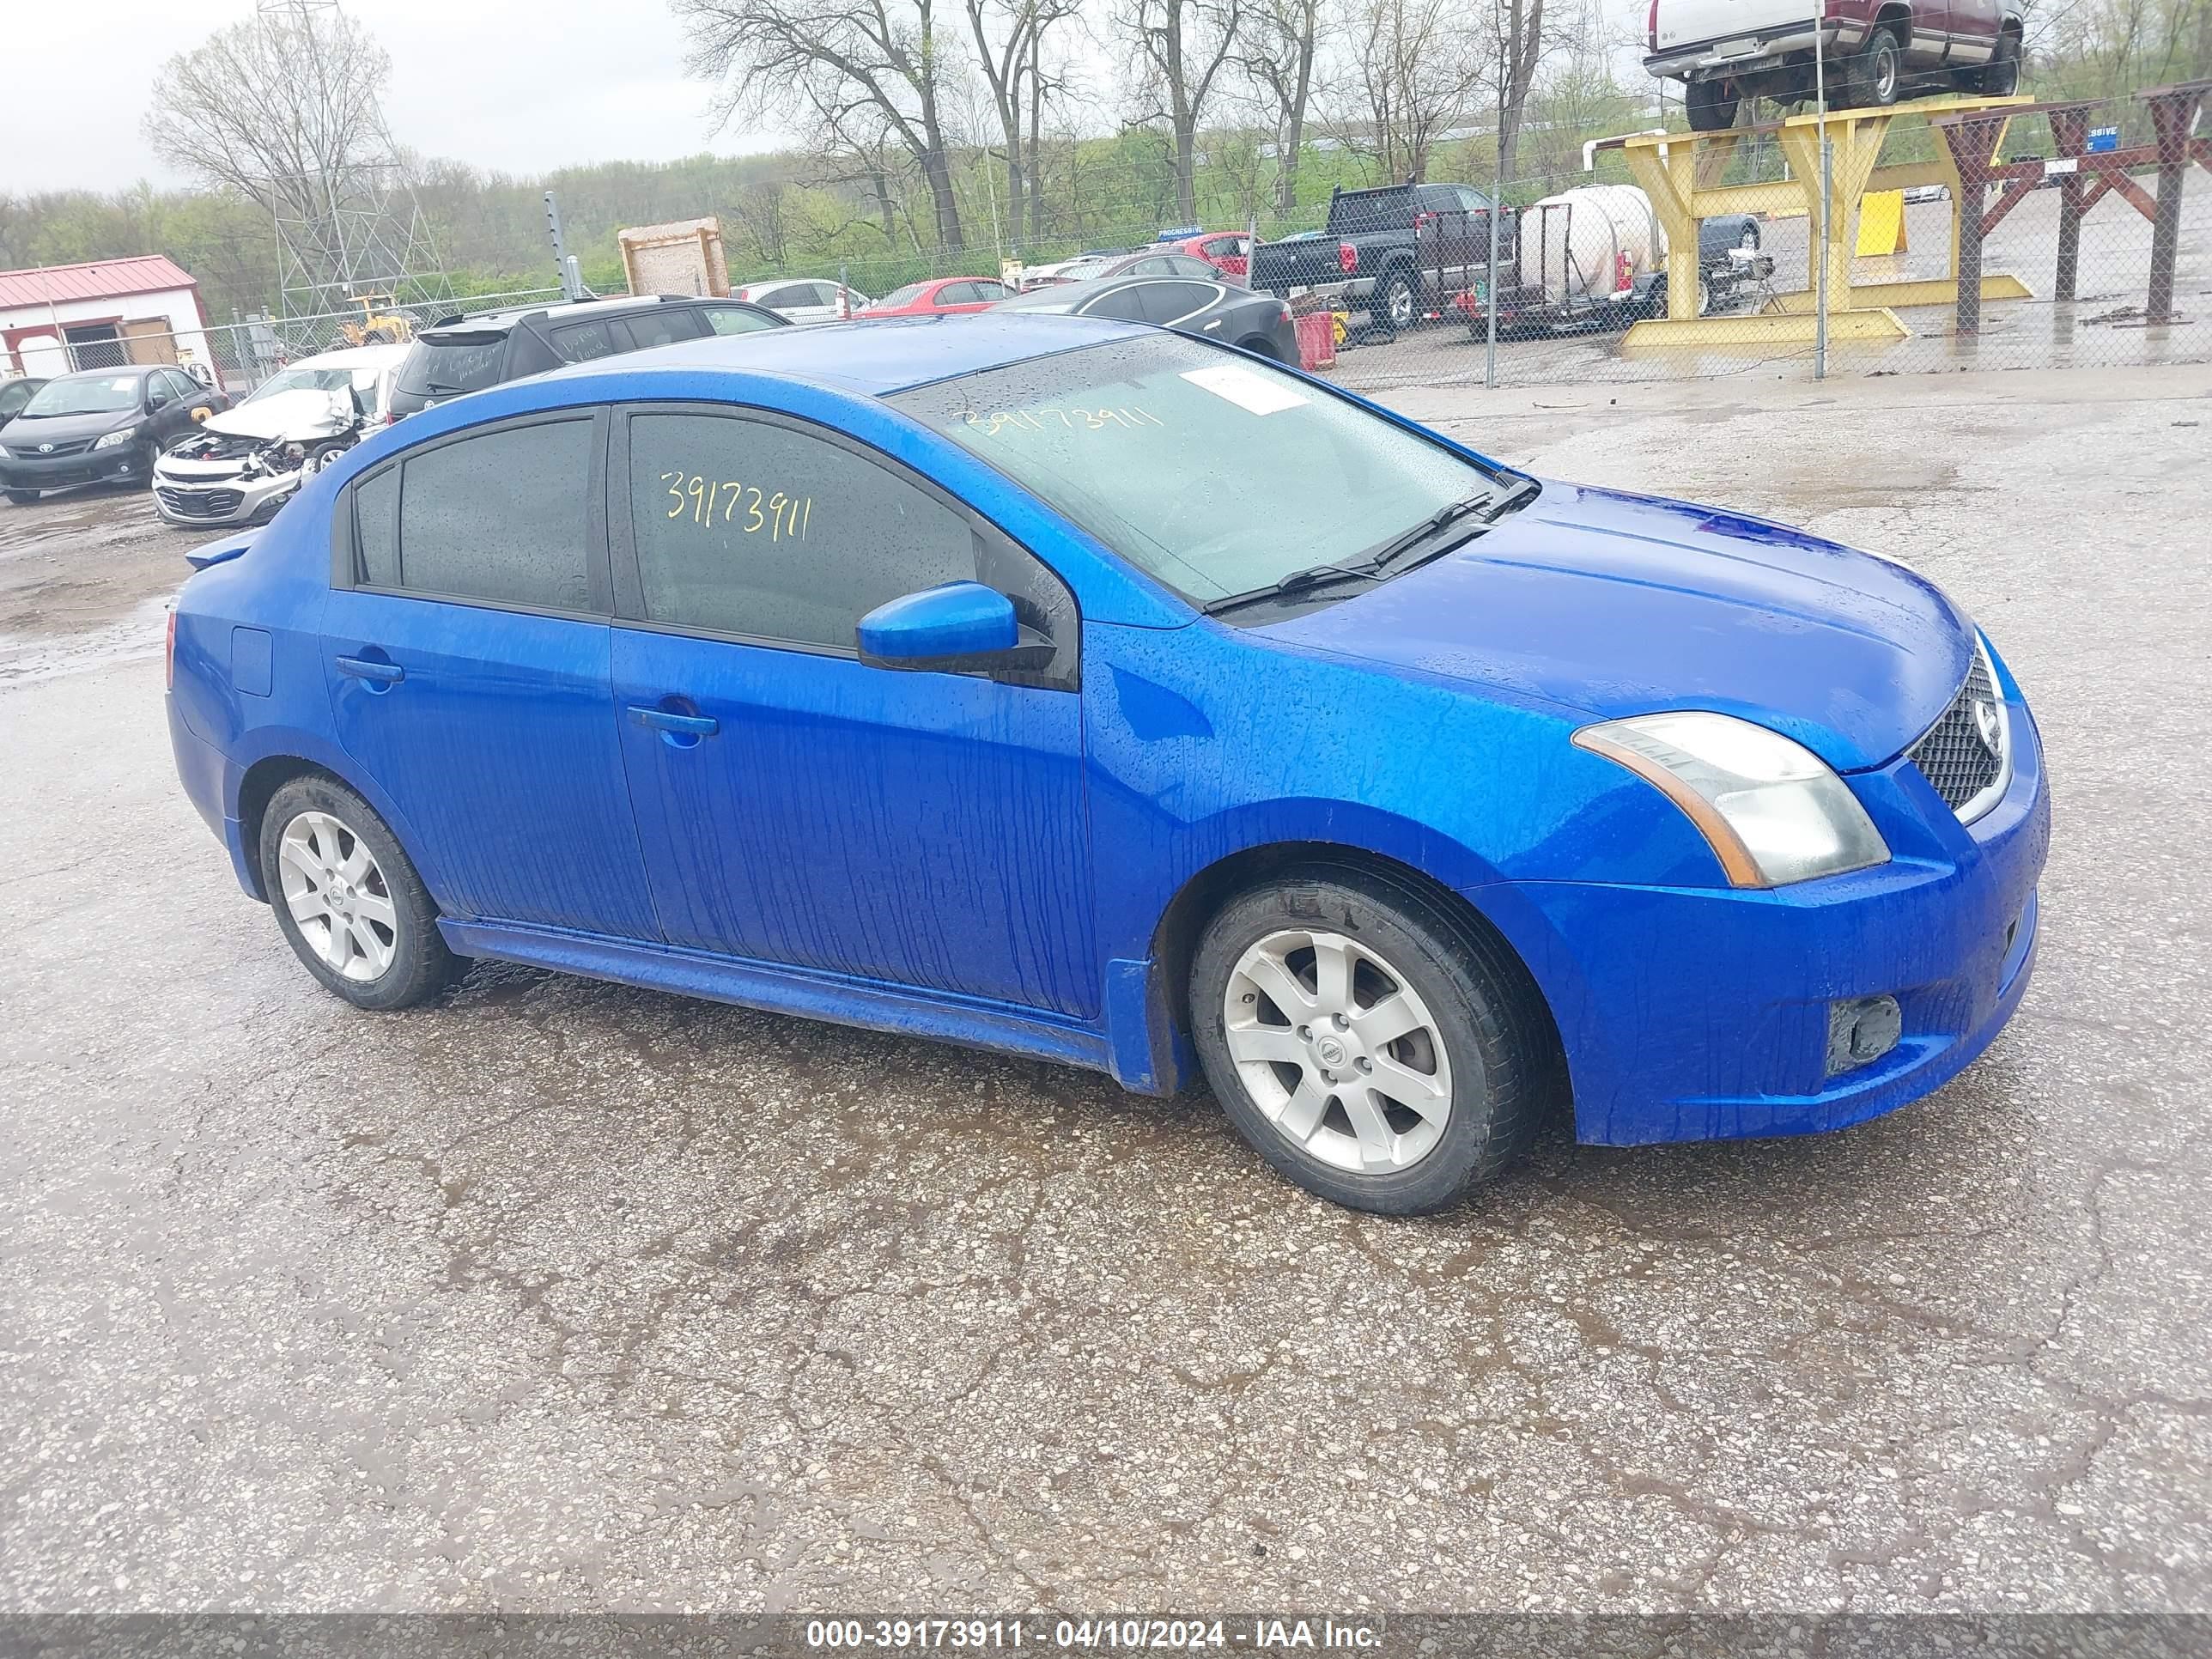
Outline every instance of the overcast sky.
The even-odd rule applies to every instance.
[[[393,66],[384,107],[396,140],[421,153],[526,176],[595,161],[663,161],[710,149],[725,154],[775,147],[776,134],[714,131],[708,112],[711,89],[683,74],[684,36],[661,0],[376,0],[349,6],[390,53]],[[70,186],[115,191],[143,179],[180,184],[154,159],[138,125],[155,76],[168,58],[254,11],[252,0],[77,0],[77,4],[1,0],[0,63],[7,71],[0,101],[0,190],[19,193]],[[1644,0],[1601,0],[1609,18],[1640,21]],[[86,6],[97,8],[98,33],[85,32]]]
[[[763,136],[710,131],[708,88],[683,75],[683,36],[662,0],[586,4],[564,0],[377,0],[348,8],[389,52],[393,65],[385,111],[398,141],[417,150],[494,169],[531,175],[568,164],[619,159],[651,160],[766,147]],[[78,186],[112,191],[143,178],[173,184],[147,149],[137,125],[153,80],[166,59],[254,11],[253,0],[96,0],[99,29],[87,34],[84,6],[1,0],[0,59],[9,70],[0,103],[0,191],[21,191]]]

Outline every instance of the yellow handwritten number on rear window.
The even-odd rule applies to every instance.
[[[669,520],[688,518],[696,527],[708,527],[719,522],[750,535],[766,532],[773,541],[805,538],[811,526],[811,497],[778,491],[769,493],[735,480],[717,480],[677,471],[658,475],[675,504],[663,515]]]

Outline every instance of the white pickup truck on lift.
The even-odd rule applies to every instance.
[[[2002,97],[2017,88],[2024,33],[2021,0],[1650,0],[1645,66],[1653,75],[1683,81],[1689,124],[1694,131],[1716,131],[1733,125],[1742,102],[1759,96],[1789,105],[1815,96],[1816,52],[1824,57],[1830,107],[1885,107],[1914,94],[1951,91]]]

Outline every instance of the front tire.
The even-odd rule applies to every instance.
[[[33,489],[9,489],[5,492],[7,500],[14,506],[27,507],[35,504],[40,498],[40,491]]]
[[[1451,1206],[1518,1158],[1534,1136],[1556,1077],[1549,1023],[1532,984],[1498,941],[1412,886],[1364,870],[1325,866],[1279,877],[1230,899],[1205,929],[1194,959],[1190,985],[1192,1028],[1207,1079],[1238,1133],[1282,1175],[1317,1195],[1353,1209],[1392,1215],[1423,1214]]]
[[[357,1007],[380,1012],[427,1001],[456,975],[459,964],[436,927],[437,908],[407,856],[380,817],[358,793],[327,776],[305,776],[282,786],[270,800],[262,821],[258,853],[264,886],[286,940],[317,981]]]

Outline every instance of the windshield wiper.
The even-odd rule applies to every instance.
[[[1486,492],[1449,505],[1382,544],[1370,556],[1369,562],[1376,570],[1382,570],[1456,521],[1483,512],[1493,503],[1493,496]]]
[[[1215,615],[1250,604],[1289,598],[1307,591],[1346,580],[1371,580],[1377,573],[1370,565],[1346,566],[1324,564],[1296,570],[1268,585],[1217,599],[1204,606],[1206,614]]]

